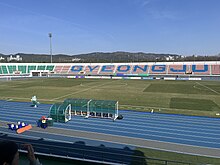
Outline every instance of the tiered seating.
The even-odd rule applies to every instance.
[[[8,68],[9,74],[13,74],[14,71],[16,71],[16,65],[9,65],[7,66]]]
[[[211,74],[216,75],[220,75],[220,65],[211,65]]]
[[[96,65],[92,66],[91,65],[87,65],[86,67],[85,65],[85,71],[84,69],[85,73],[86,74],[97,75],[100,68],[100,65]]]
[[[3,74],[2,67],[0,65],[0,74]]]
[[[8,74],[8,70],[6,66],[4,65],[3,64],[2,69],[3,74]]]
[[[115,65],[103,65],[99,73],[101,75],[110,75],[114,74],[115,70]]]
[[[46,69],[46,65],[39,65],[37,68],[37,70],[45,70]]]
[[[86,66],[78,65],[73,65],[69,71],[68,74],[72,74],[77,75],[78,74],[82,74],[83,71],[84,73],[84,67]]]
[[[195,76],[195,74],[198,75],[210,75],[210,67],[207,65],[200,65],[196,64],[198,65],[192,65],[192,71]]]
[[[19,71],[24,74],[28,73],[26,72],[27,66],[25,65],[18,65],[18,71]]]
[[[168,65],[154,65],[150,66],[149,74],[166,74],[167,66]]]
[[[62,73],[68,73],[69,70],[71,66],[69,65],[67,66],[63,66],[61,71],[59,72]]]
[[[132,75],[149,74],[153,75],[156,74],[177,75],[181,74],[204,75],[220,75],[220,64],[208,62],[204,64],[200,62],[201,63],[193,63],[189,62],[189,63],[185,62],[181,64],[180,62],[176,64],[172,62],[169,66],[169,63],[151,64],[153,63],[128,64],[102,64],[98,65],[92,64],[88,65],[80,64],[37,64],[12,64],[12,63],[0,65],[0,75],[17,74],[29,74],[32,70],[45,71],[53,71],[57,74],[61,74],[86,75],[116,75],[120,76],[120,74],[134,74]]]
[[[46,68],[46,70],[53,71],[54,67],[54,65],[47,65]]]
[[[186,74],[184,73],[188,72],[187,67],[186,65],[169,65],[168,74]]]
[[[36,70],[36,65],[30,66],[29,64],[28,69],[27,73],[28,72],[29,74],[31,70]]]
[[[134,66],[130,65],[118,65],[115,73],[118,74],[130,74],[132,70],[132,67]]]
[[[149,66],[147,65],[134,65],[132,70],[131,71],[132,74],[148,74],[149,70]]]
[[[60,73],[63,67],[63,65],[56,65],[54,71],[56,73]]]

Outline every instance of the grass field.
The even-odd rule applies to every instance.
[[[151,111],[153,108],[155,112],[195,115],[206,116],[216,116],[216,113],[220,113],[220,83],[211,81],[161,81],[127,80],[110,80],[88,79],[76,79],[56,78],[44,79],[31,79],[27,80],[5,81],[0,81],[0,99],[9,99],[17,101],[30,101],[30,99],[33,95],[37,96],[40,102],[49,103],[61,102],[66,98],[82,98],[108,100],[119,100],[120,109],[128,109],[144,111]]]
[[[137,148],[135,155],[138,156],[140,156],[139,154],[142,153],[141,155],[142,157],[144,152],[145,157],[159,159],[159,160],[148,159],[144,160],[147,161],[148,165],[164,165],[165,163],[166,162],[162,160],[170,160],[180,162],[190,163],[192,165],[219,165],[220,163],[220,159],[216,158],[203,157],[203,156],[190,155],[179,153],[169,152],[165,151],[161,151],[150,149],[141,148]],[[167,164],[172,165],[185,165],[182,163],[174,163],[170,162]]]

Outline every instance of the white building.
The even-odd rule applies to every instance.
[[[75,61],[80,61],[82,59],[78,58],[74,58],[72,59],[73,63]]]
[[[166,61],[169,61],[174,60],[174,56],[168,56],[167,58],[166,56]]]
[[[13,55],[10,55],[10,57],[7,57],[7,61],[13,61],[11,60],[18,61],[22,61],[22,57],[19,56],[21,55],[16,55],[14,58]]]

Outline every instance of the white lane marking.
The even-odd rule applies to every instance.
[[[129,125],[130,126],[131,125],[138,128],[131,128],[134,130],[144,130],[148,128],[152,129],[153,128],[164,130],[172,130],[177,131],[198,133],[203,134],[214,135],[218,135],[220,134],[203,132],[193,131],[185,130],[181,130],[181,128],[188,128],[186,127],[182,127],[186,124],[182,124],[182,126],[172,126],[175,128],[167,128],[157,127],[157,125],[159,125],[163,122],[157,123],[150,123],[149,121],[148,125],[141,125],[142,123],[135,125],[133,121],[132,124],[130,123],[120,123],[120,128],[130,129]],[[77,122],[84,122],[82,125],[88,124],[83,121],[85,121],[85,119],[81,119],[77,118],[76,120],[71,121],[71,124],[67,124],[66,122],[65,126],[73,126],[73,124],[80,124]],[[103,126],[103,122],[98,120],[97,121],[91,120],[90,121],[90,125]],[[10,118],[8,119],[13,119],[14,115],[9,114],[11,113],[6,114],[7,112],[1,115],[3,116],[0,117]],[[217,129],[217,125],[216,127],[205,126],[207,127],[207,129],[201,128],[197,128],[196,130],[206,131],[211,129],[212,128]],[[31,117],[34,115],[30,114],[25,116],[28,116],[28,119],[36,119],[35,117]],[[114,130],[115,126],[108,125],[108,127],[112,127],[113,129],[111,130]],[[80,126],[78,127],[85,128],[89,128],[86,126],[87,127]],[[163,133],[163,131],[152,131],[155,132],[159,132]],[[31,120],[26,120],[24,121],[29,121],[34,122]],[[63,125],[58,123],[57,123],[57,125]],[[194,128],[192,127],[192,129],[196,129]],[[170,125],[169,122],[168,124]],[[142,128],[144,129],[139,129]],[[151,129],[150,131],[152,132]],[[24,112],[23,114],[25,114]],[[194,136],[196,136],[195,134]]]
[[[113,130],[109,130],[111,131],[119,133],[124,133],[143,136],[159,137],[165,138],[176,139],[188,141],[193,141],[206,143],[219,144],[219,142],[210,142],[199,140],[195,140],[188,138],[181,138],[170,136],[165,136],[164,137],[163,132],[162,135],[156,135],[149,133],[139,133],[135,132],[137,133],[127,131]],[[189,135],[186,136],[191,137],[198,137],[203,138],[203,137],[199,136]],[[87,128],[87,126],[77,126],[77,128]],[[183,135],[181,134],[173,133],[169,133],[169,134],[178,135]],[[99,130],[101,130],[105,131],[107,130],[103,128],[99,128]],[[150,132],[155,132],[160,133],[163,131],[152,131]],[[62,128],[60,129],[67,130],[73,130],[71,129],[66,129]],[[86,131],[76,130],[82,132],[88,132]],[[99,132],[94,131],[90,131],[92,132],[97,133]],[[73,127],[72,125],[68,125],[69,127]],[[219,139],[217,138],[209,138],[212,139]],[[106,133],[98,133],[100,134],[104,134]],[[106,134],[108,135],[114,135],[112,134]],[[128,135],[124,137],[129,137]],[[208,138],[209,137],[205,137],[204,138]],[[60,128],[55,127],[58,129]],[[62,125],[61,123],[60,125]],[[67,126],[66,124],[65,126]]]
[[[162,116],[156,115],[158,116],[152,115],[150,113],[150,115],[146,113],[146,118],[147,117],[158,119],[161,121],[159,122],[164,122],[165,119],[165,123],[169,123],[173,121],[178,122],[178,124],[185,125],[188,123],[193,124],[191,123],[199,124],[206,122],[205,128],[208,125],[206,124],[212,125],[216,126],[216,124],[220,124],[220,120],[214,120],[210,121],[209,119],[208,124],[206,119],[187,119],[187,115],[186,117],[179,116],[175,116],[178,117],[178,119],[174,119],[174,117],[172,116]],[[128,115],[127,118],[128,120],[134,121],[134,123],[141,123],[142,119],[143,121],[147,120],[142,116],[145,115],[145,114],[139,115],[140,112],[131,112],[133,111],[129,112],[129,115],[132,114],[132,118],[131,119]],[[9,107],[11,108],[6,110],[8,111],[17,113],[19,111],[15,111],[21,109],[21,107],[17,107],[20,105],[16,105],[15,107],[11,106]],[[47,111],[44,109],[40,109],[42,108],[38,107],[36,112],[34,108],[33,111],[29,111],[30,115],[33,112],[38,114],[40,112],[44,113]],[[137,120],[136,121],[133,117],[135,116],[136,117],[142,117],[138,120],[139,122],[136,122]],[[7,106],[3,106],[3,109],[7,108]],[[180,118],[184,120],[185,121],[180,120],[179,117]],[[170,120],[167,122],[166,118]],[[5,110],[4,113],[6,112]],[[26,114],[25,111],[24,113]],[[142,113],[144,113],[143,111]],[[201,124],[200,126],[202,126]]]
[[[130,139],[135,139],[133,140],[138,139],[148,141],[154,141],[164,143],[179,144],[185,145],[187,146],[188,144],[177,143],[173,142],[160,141],[158,140],[146,139],[138,137],[130,137],[121,135],[117,135],[102,133],[95,132],[96,135],[97,134],[106,136],[110,136],[108,135],[115,137],[124,137]],[[46,134],[50,134],[63,136],[70,137],[78,137],[80,136],[68,135],[60,134],[49,132],[44,133]],[[69,132],[73,130],[72,129],[62,128],[55,128],[59,130],[64,130]],[[87,133],[91,133],[88,131],[77,130],[77,132]],[[42,132],[34,130],[30,130],[30,132],[42,133]],[[216,143],[204,141],[205,143],[217,144],[219,143]],[[189,145],[190,146],[194,146],[204,148],[202,147],[204,146]],[[193,140],[191,141],[199,142],[203,142],[203,141]],[[214,149],[212,147],[203,147],[205,148],[210,148]],[[185,140],[182,138],[175,138],[181,140],[181,139]],[[92,139],[99,140],[98,138],[94,138]],[[115,141],[111,141],[109,142],[113,142]],[[87,138],[89,139],[90,139],[92,138]],[[94,133],[94,132],[90,132],[93,133]],[[187,140],[190,141],[192,140]],[[218,149],[220,148],[215,148]],[[86,138],[88,137],[84,137]]]
[[[213,92],[219,95],[220,93],[213,89],[202,84],[198,82],[196,82],[197,84],[208,89]]]
[[[27,114],[24,112],[20,113],[16,112],[12,115],[10,112],[4,112],[1,117],[5,116],[7,119],[7,117],[11,117],[11,118],[15,116],[16,115],[24,114],[22,115],[26,116],[30,116],[29,118],[32,119],[37,119],[31,116],[33,116],[32,114],[35,114],[35,112],[31,112],[28,114]],[[123,126],[124,125],[131,125],[139,127],[145,127],[144,126],[140,125],[144,123],[140,121],[141,122],[135,122],[137,121],[133,119],[129,119],[129,121],[132,121],[132,124],[126,123],[119,123]],[[218,126],[216,124],[212,124],[215,126],[201,125],[198,126],[201,127],[196,130],[202,130],[206,131],[208,129],[218,129]],[[175,127],[178,129],[172,129],[175,130],[180,130],[177,128],[187,128],[183,126],[189,126],[187,125],[194,123],[192,122],[186,123],[182,122],[184,123],[179,123],[180,126],[175,126],[175,125],[171,127]],[[160,123],[154,123],[154,121],[152,121],[148,123],[148,125],[152,125],[153,126],[161,124],[165,123],[164,124],[172,125],[171,124],[168,120],[167,122],[165,121],[160,121]],[[95,124],[97,123],[101,123],[99,124],[102,125],[103,125],[103,122],[97,120]],[[162,129],[171,129],[169,128],[165,128],[157,127],[155,128]],[[77,121],[82,121],[85,119],[77,119]],[[200,124],[200,122],[196,122],[196,124]],[[91,122],[92,122],[94,123],[95,122],[91,120]],[[191,128],[194,129],[194,127]],[[39,115],[41,115],[40,113]],[[74,122],[73,120],[72,122]],[[100,125],[98,124],[96,124],[98,125]],[[198,133],[200,133],[199,131]]]
[[[153,129],[154,128],[165,130],[175,130],[185,132],[192,132],[199,133],[201,134],[202,132],[183,130],[180,130],[180,128],[185,128],[187,127],[177,126],[176,127],[177,129],[166,128],[156,127],[155,124],[148,123],[148,125],[152,125],[151,128],[150,126],[151,130],[153,125]],[[133,126],[135,127],[139,127],[138,129],[136,128],[131,128],[134,130],[139,130],[141,131],[147,128],[149,128],[148,126],[138,125],[134,125],[134,123],[132,123],[132,127]],[[104,124],[100,121],[95,121],[95,122],[91,120],[92,123],[89,124],[92,125],[102,126]],[[78,117],[77,121],[72,121],[71,124],[64,124],[67,126],[72,126],[73,123],[78,124],[77,122],[79,121],[83,121],[85,119],[79,119]],[[127,128],[126,125],[128,126],[131,125],[131,124],[127,123],[129,124],[124,123],[120,123],[120,128],[125,128],[125,129]],[[2,117],[5,116],[6,118],[11,116],[11,119],[13,119],[14,115],[8,114],[9,115],[3,114],[2,113]],[[209,133],[204,133],[203,131],[203,134],[207,134],[209,135],[214,134],[212,135],[217,135],[219,134]],[[163,131],[153,131],[149,130],[152,132],[156,132],[163,133]],[[196,130],[201,130],[206,131],[207,129],[203,129],[199,128]],[[36,119],[33,117],[29,117],[29,119]],[[82,126],[78,126],[82,128],[88,128],[83,126]],[[210,127],[207,126],[208,130],[209,129],[213,127],[208,126]],[[110,127],[114,128],[114,126],[109,126],[111,125],[107,126]],[[25,121],[29,121],[33,122],[32,120],[27,120]],[[28,115],[26,116],[33,116],[30,114]],[[81,123],[84,125],[87,123]],[[144,129],[140,129],[141,126]],[[196,137],[196,135],[191,135],[194,136]],[[168,134],[172,134],[174,133],[170,133]],[[58,125],[60,125],[59,123]],[[114,130],[113,128],[112,130]],[[179,135],[181,135],[180,133]],[[198,137],[200,137],[199,135]],[[193,127],[192,128],[193,130]]]
[[[11,96],[5,97],[7,96],[3,97],[5,96],[0,96],[1,99],[5,99],[9,101],[12,101],[13,99],[18,100],[30,100],[30,98],[20,97],[15,97]],[[50,102],[52,100],[50,99],[37,99],[40,101],[46,101]]]

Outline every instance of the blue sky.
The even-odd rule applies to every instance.
[[[220,53],[220,0],[34,0],[0,0],[0,53],[8,54],[21,53],[40,53],[49,54],[49,40],[48,33],[52,32],[52,44],[53,54],[57,54],[62,53],[71,55],[75,54],[95,52],[104,52],[125,51],[130,52],[173,53],[183,55],[215,55]]]

